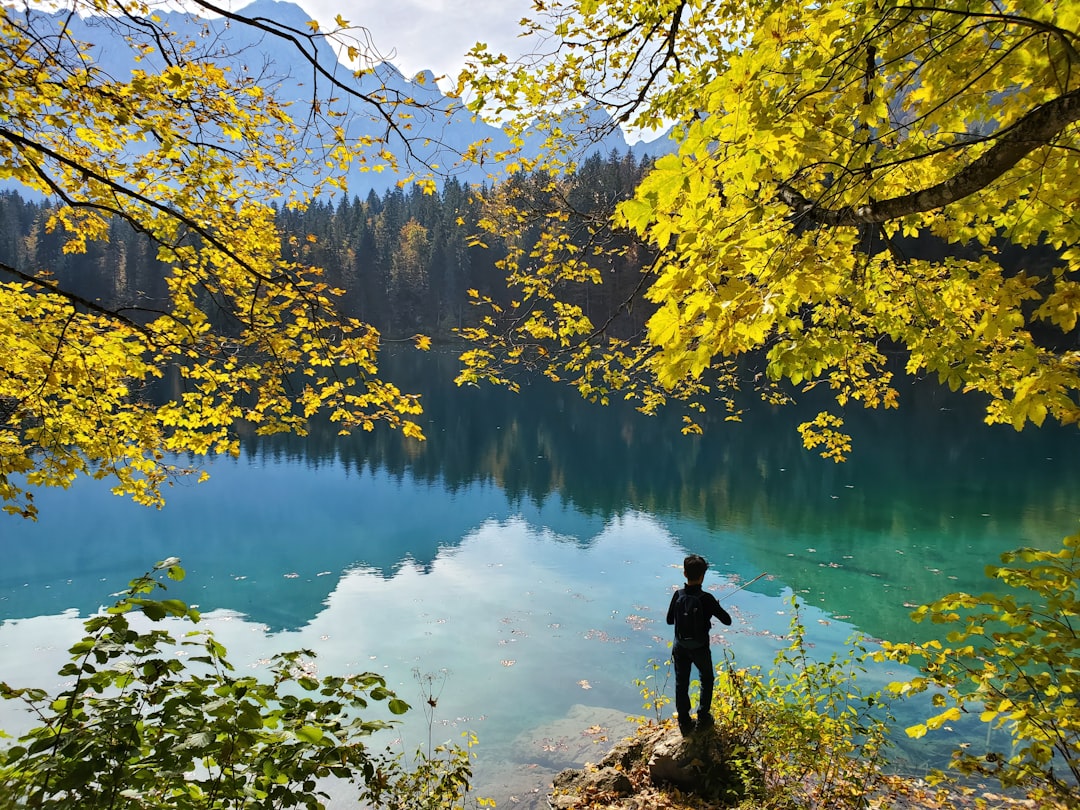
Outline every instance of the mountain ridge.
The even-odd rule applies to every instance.
[[[510,148],[510,140],[502,128],[476,118],[459,100],[443,93],[430,70],[422,70],[409,79],[389,61],[380,61],[359,74],[342,62],[326,38],[306,35],[311,17],[302,7],[288,0],[255,0],[234,13],[257,20],[263,28],[236,23],[222,17],[198,17],[183,11],[160,11],[155,18],[180,40],[197,42],[200,58],[221,61],[239,74],[256,75],[271,85],[276,96],[295,105],[336,105],[342,116],[333,123],[343,128],[350,143],[373,141],[379,144],[354,162],[344,176],[348,197],[385,192],[410,175],[432,174],[438,186],[451,177],[465,184],[493,184],[503,168],[495,161],[473,162],[462,159],[474,143],[487,142],[490,155]],[[68,26],[74,39],[87,44],[95,62],[106,74],[124,82],[134,69],[163,69],[165,61],[160,52],[137,55],[128,38],[131,22],[107,17],[77,17],[34,11],[29,12],[55,27]],[[605,112],[590,110],[583,123],[568,118],[565,129],[582,133],[582,155],[631,152],[637,158],[673,151],[667,140],[631,145]],[[321,166],[309,159],[298,164],[297,182],[310,183],[321,174]],[[303,145],[318,156],[320,135],[318,126],[311,128]],[[305,32],[305,37],[292,37],[298,47],[284,46],[273,30],[289,35],[290,31]],[[383,98],[387,115],[362,101],[362,97]],[[6,182],[1,187],[26,193],[25,187]],[[535,157],[537,149],[526,141],[526,157]],[[379,156],[382,150],[394,156],[390,161]],[[340,88],[354,89],[357,95],[349,96]],[[597,140],[590,137],[593,132],[603,133]],[[325,73],[315,70],[315,60]]]

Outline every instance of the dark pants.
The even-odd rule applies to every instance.
[[[690,720],[690,707],[689,688],[692,666],[697,668],[701,686],[698,711],[700,720],[702,715],[710,716],[711,712],[711,703],[715,678],[711,649],[708,645],[695,648],[688,648],[677,642],[672,647],[672,658],[675,674],[675,705],[680,723],[684,724]]]

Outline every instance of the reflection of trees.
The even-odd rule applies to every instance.
[[[682,437],[675,419],[649,419],[620,403],[604,408],[587,404],[565,387],[535,381],[518,395],[492,388],[455,388],[453,352],[405,352],[387,356],[388,372],[409,390],[424,391],[426,443],[408,442],[389,430],[340,438],[331,425],[314,425],[309,437],[247,437],[245,455],[318,467],[343,466],[352,480],[372,473],[374,485],[313,492],[290,476],[280,491],[248,498],[215,483],[197,488],[199,505],[178,522],[137,528],[149,514],[122,500],[108,500],[100,514],[48,509],[57,546],[51,553],[71,560],[84,575],[68,585],[43,570],[39,580],[52,588],[24,589],[16,572],[34,571],[42,554],[32,524],[9,528],[9,566],[0,576],[7,616],[29,616],[66,607],[97,608],[101,578],[122,572],[121,583],[136,566],[182,548],[194,597],[204,608],[234,608],[275,629],[300,627],[318,612],[338,578],[334,574],[358,564],[390,577],[407,559],[422,569],[505,506],[501,492],[529,518],[568,522],[551,528],[588,544],[611,518],[634,508],[653,514],[680,533],[705,525],[712,537],[684,538],[718,563],[729,557],[744,578],[766,570],[774,577],[750,588],[775,595],[783,586],[806,592],[806,599],[880,637],[911,636],[905,603],[923,603],[949,590],[981,591],[988,586],[981,569],[1001,550],[1025,543],[1054,545],[1080,514],[1080,470],[1075,466],[1080,434],[1061,429],[1022,433],[980,426],[962,401],[943,398],[937,388],[906,393],[901,412],[848,414],[856,442],[852,460],[838,466],[802,449],[792,424],[817,408],[812,401],[792,410],[754,411],[744,423],[711,424],[703,437]],[[304,514],[303,534],[275,531],[275,514]],[[957,566],[957,553],[970,545],[979,564]],[[286,558],[300,577],[283,579]],[[418,486],[380,486],[386,477]],[[63,600],[38,610],[44,598]],[[120,543],[114,526],[126,527]]]
[[[700,437],[683,437],[672,420],[646,418],[624,404],[598,408],[582,401],[571,391],[539,380],[524,386],[520,396],[491,388],[456,388],[451,381],[457,364],[452,352],[399,353],[386,358],[396,379],[411,390],[424,391],[427,442],[415,444],[386,430],[342,439],[331,426],[316,426],[307,440],[277,438],[259,440],[260,451],[300,458],[314,465],[334,459],[355,470],[383,470],[456,489],[478,480],[498,484],[511,500],[541,503],[553,493],[587,514],[607,517],[631,508],[701,520],[711,528],[773,530],[814,535],[835,533],[839,525],[845,537],[885,534],[900,543],[908,532],[953,532],[949,515],[989,512],[1006,500],[1020,513],[1038,513],[1047,508],[1080,511],[1073,458],[1080,447],[1080,433],[1058,429],[1022,433],[977,424],[975,403],[944,395],[934,386],[919,387],[902,398],[903,412],[852,411],[847,418],[856,442],[851,461],[837,465],[804,450],[792,426],[818,407],[812,400],[790,408],[758,409],[740,423],[716,422]]]
[[[395,377],[412,390],[424,391],[426,443],[409,442],[386,430],[341,440],[330,428],[318,427],[306,441],[279,438],[259,440],[258,449],[319,464],[335,460],[356,471],[373,470],[443,486],[453,492],[479,481],[499,486],[512,503],[540,505],[554,495],[583,513],[605,520],[630,508],[701,524],[739,538],[739,556],[752,567],[772,573],[775,582],[794,588],[836,615],[847,615],[866,632],[883,638],[920,632],[907,623],[909,608],[956,589],[980,591],[988,586],[981,571],[1001,550],[1025,543],[1057,543],[1061,523],[1068,532],[1080,511],[1080,473],[1072,462],[1080,448],[1080,433],[1057,428],[1016,434],[1008,428],[982,426],[976,417],[977,403],[943,394],[939,388],[914,384],[898,414],[856,410],[846,416],[856,444],[850,462],[838,465],[803,450],[793,425],[817,410],[816,402],[750,413],[742,423],[712,423],[702,437],[682,437],[675,419],[650,419],[623,405],[593,407],[565,388],[538,381],[523,386],[520,396],[492,388],[455,388],[451,382],[457,364],[452,352],[408,353],[388,357]],[[971,546],[980,563],[957,568],[955,550]],[[1025,536],[1002,535],[1022,520]]]

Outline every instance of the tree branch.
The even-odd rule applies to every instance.
[[[1066,128],[1080,120],[1080,88],[1060,96],[1037,107],[995,136],[996,143],[955,175],[931,187],[888,199],[834,209],[822,207],[788,184],[781,185],[777,196],[800,217],[819,224],[831,226],[852,226],[881,223],[913,214],[945,207],[985,188],[1016,165],[1021,160],[1037,148],[1048,144]]]
[[[157,336],[146,326],[137,322],[117,311],[104,306],[63,288],[55,283],[39,277],[26,273],[0,261],[0,272],[5,273],[45,291],[63,298],[73,305],[102,316],[143,334],[153,341]]]
[[[395,91],[397,98],[380,97],[363,92],[356,85],[342,81],[333,70],[320,61],[315,42],[321,35],[300,31],[273,19],[247,16],[241,12],[234,12],[208,0],[193,0],[195,5],[212,13],[258,30],[289,43],[302,58],[309,63],[317,81],[319,77],[329,82],[332,87],[371,106],[385,125],[386,131],[400,138],[406,149],[408,158],[429,169],[435,170],[428,162],[417,154],[413,147],[415,138],[410,136],[407,129],[395,115],[397,108],[403,106],[407,108],[419,106],[412,98],[403,98],[399,92]]]

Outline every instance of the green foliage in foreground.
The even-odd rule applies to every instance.
[[[467,749],[443,745],[431,756],[418,753],[412,762],[364,743],[370,735],[391,725],[390,720],[364,720],[359,713],[381,702],[393,716],[409,710],[376,673],[315,678],[311,651],[283,652],[272,659],[269,679],[237,675],[224,647],[206,630],[189,631],[179,641],[160,624],[169,617],[197,624],[200,614],[180,600],[155,598],[161,571],[176,581],[185,575],[174,557],[134,581],[110,609],[85,621],[86,636],[71,648],[71,660],[58,673],[71,681],[58,695],[0,683],[0,697],[23,702],[40,723],[15,743],[0,750],[0,808],[65,808],[127,810],[154,808],[324,808],[328,783],[336,781],[359,800],[375,807],[446,810],[462,807],[471,781],[471,758]]]
[[[888,738],[889,711],[879,692],[863,695],[856,681],[867,653],[858,637],[848,641],[845,655],[834,654],[826,661],[817,661],[809,655],[799,604],[794,595],[791,599],[793,609],[788,646],[778,651],[771,669],[737,668],[730,652],[725,649],[723,662],[719,665],[713,701],[713,712],[720,738],[727,740],[729,761],[739,769],[741,781],[758,796],[758,807],[797,807],[864,808],[865,798],[880,785]]]
[[[712,708],[719,736],[728,748],[726,760],[736,771],[735,789],[753,797],[756,807],[863,807],[871,793],[887,793],[898,784],[885,773],[891,701],[928,693],[933,716],[907,729],[908,736],[921,737],[969,714],[1005,733],[1005,750],[978,750],[964,742],[953,752],[949,773],[934,772],[930,784],[957,787],[953,776],[993,777],[1009,792],[1022,793],[1041,808],[1080,808],[1080,534],[1068,536],[1057,551],[1021,548],[1003,555],[1001,566],[987,566],[987,576],[1007,586],[1007,590],[979,595],[952,593],[915,611],[912,619],[943,625],[942,639],[919,644],[882,642],[882,649],[869,654],[858,639],[848,642],[847,654],[823,662],[810,658],[796,600],[787,647],[779,651],[770,671],[737,668],[727,650],[719,666]],[[888,694],[863,695],[855,682],[870,658],[914,665],[920,673],[907,681],[889,684]],[[653,674],[638,682],[647,704],[659,723],[668,700],[658,692],[657,664],[651,661]]]
[[[842,810],[866,807],[866,797],[883,784],[891,714],[887,702],[878,691],[863,695],[857,681],[868,653],[858,635],[848,640],[845,655],[834,654],[824,662],[810,656],[799,603],[793,595],[789,644],[778,652],[768,672],[759,667],[739,668],[726,647],[717,669],[712,707],[716,736],[724,750],[723,767],[717,776],[727,782],[714,791],[733,804],[749,799],[755,808],[827,807]],[[670,658],[663,666],[655,660],[649,661],[650,674],[636,682],[644,701],[644,707],[659,725],[671,700],[665,693],[670,681]]]
[[[1006,787],[1022,787],[1044,806],[1051,802],[1080,808],[1080,624],[1077,619],[1080,614],[1080,534],[1065,538],[1059,551],[1022,548],[1002,555],[1003,566],[988,566],[986,574],[1011,588],[1005,595],[953,593],[915,611],[915,621],[929,620],[949,627],[944,644],[936,640],[922,644],[885,644],[885,653],[896,660],[920,664],[922,676],[892,686],[899,695],[932,690],[933,703],[941,711],[907,732],[917,738],[969,712],[978,712],[981,721],[1008,732],[1010,750],[974,753],[964,749],[955,751],[950,766],[961,773],[995,776]]]

